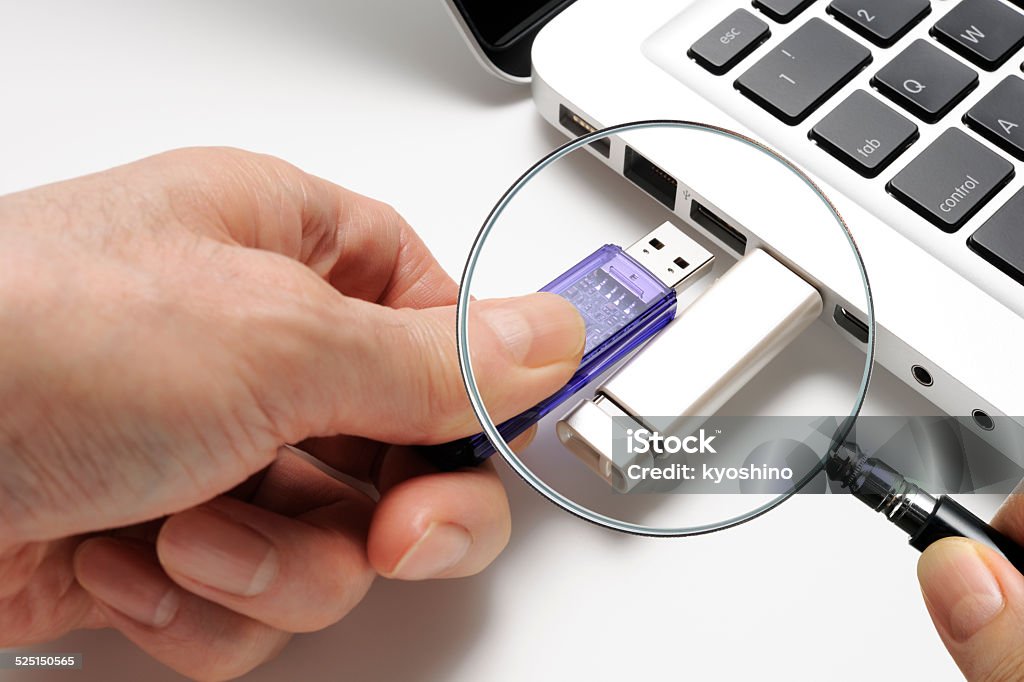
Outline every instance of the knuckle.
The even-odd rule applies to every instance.
[[[186,147],[165,152],[138,162],[160,176],[169,203],[183,218],[197,214],[220,218],[225,197],[235,195],[251,198],[252,209],[256,211],[262,202],[289,196],[303,196],[301,181],[306,175],[293,165],[279,158],[232,147]]]
[[[422,385],[414,387],[415,395],[424,396],[423,400],[417,401],[408,422],[418,440],[433,440],[458,430],[467,423],[467,416],[470,411],[468,397],[461,376],[455,342],[450,332],[433,323],[408,322],[406,328],[414,358],[415,366],[422,368],[418,375]]]
[[[425,395],[431,382],[427,376],[434,370],[428,364],[429,354],[422,346],[429,341],[410,311],[396,310],[379,324],[370,325],[371,335],[366,338],[367,346],[361,349],[365,356],[372,359],[387,355],[394,359],[395,366],[389,368],[395,377],[403,381],[403,394],[419,398]],[[430,429],[424,400],[412,400],[403,402],[401,413],[395,414],[395,419],[401,421],[404,432],[408,435],[409,442],[416,442]],[[363,400],[372,398],[373,389],[364,388]]]
[[[408,226],[404,219],[396,209],[391,205],[378,200],[360,195],[352,195],[356,200],[349,202],[350,212],[348,217],[351,222],[358,223],[370,228],[371,232],[394,239]]]
[[[238,148],[226,146],[196,146],[174,149],[161,153],[149,158],[154,162],[160,164],[177,165],[190,170],[201,168],[205,171],[213,172],[236,169],[245,166],[264,164],[277,165],[288,165],[284,161],[269,155],[261,154]]]
[[[338,332],[319,310],[325,309],[320,283],[298,265],[279,271],[275,285],[259,302],[222,319],[220,333],[230,339],[234,351],[228,362],[244,397],[235,411],[262,434],[272,436],[264,444],[274,440],[305,437],[330,414],[331,395],[319,395],[311,388],[324,382],[318,381],[323,365],[314,360],[335,343]]]
[[[352,247],[347,255],[354,260],[360,257],[358,251],[373,251],[390,254],[389,262],[380,264],[381,270],[390,273],[401,252],[403,235],[410,229],[398,212],[390,205],[374,199],[346,191],[342,196],[342,203],[335,228],[344,230],[347,239],[355,237],[356,241],[347,245]],[[381,246],[385,248],[373,248]]]
[[[363,599],[369,590],[376,574],[370,565],[365,548],[365,541],[353,538],[354,528],[341,528],[338,521],[327,518],[341,513],[353,515],[353,505],[348,501],[322,507],[315,512],[313,518],[301,517],[313,532],[302,536],[301,545],[292,549],[291,556],[304,558],[288,561],[273,595],[260,609],[271,613],[253,615],[287,632],[314,632],[330,626],[345,618]],[[366,511],[354,513],[365,516],[367,527],[372,513],[371,505],[359,503]],[[273,604],[288,604],[288,609],[275,608]]]

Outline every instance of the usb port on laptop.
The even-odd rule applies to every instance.
[[[596,132],[597,128],[578,115],[573,112],[563,105],[559,105],[559,122],[566,130],[578,137]],[[611,143],[609,138],[605,138],[594,141],[589,145],[606,157],[610,157]]]
[[[678,181],[652,162],[627,145],[625,151],[624,176],[672,211],[675,207]]]

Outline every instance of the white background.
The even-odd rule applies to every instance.
[[[492,203],[521,171],[564,139],[536,116],[526,90],[495,81],[477,66],[436,0],[204,0],[57,2],[4,0],[0,8],[0,194],[85,173],[185,145],[232,145],[279,155],[316,174],[394,204],[419,231],[449,272],[458,273],[472,237]],[[683,540],[651,540],[618,535],[575,520],[540,498],[502,467],[513,504],[514,532],[510,548],[489,571],[473,579],[436,583],[377,583],[364,603],[340,624],[319,633],[297,637],[281,657],[248,677],[253,680],[331,680],[710,679],[864,679],[878,674],[952,680],[958,676],[929,623],[914,575],[916,556],[901,533],[848,497],[808,496],[787,503],[770,515],[726,533]],[[64,674],[0,672],[0,679],[167,680],[178,677],[149,660],[114,632],[89,632],[35,648],[39,652],[84,652],[85,671]],[[818,329],[774,364],[768,376],[809,375],[863,362],[854,349]],[[626,205],[644,219],[660,215],[652,204],[609,173],[593,171],[594,201],[614,213]],[[869,399],[869,412],[884,414],[924,412],[929,408],[894,378],[880,372]]]

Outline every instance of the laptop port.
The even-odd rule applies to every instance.
[[[674,208],[678,184],[677,180],[627,145],[625,151],[624,176],[672,211]]]
[[[596,132],[597,128],[564,106],[560,104],[559,109],[559,121],[563,128],[578,137]],[[611,142],[609,138],[605,138],[589,143],[591,147],[606,157],[610,157],[611,146]]]
[[[920,365],[913,365],[911,369],[912,375],[917,382],[923,386],[928,387],[933,386],[934,380],[930,372],[925,368]]]
[[[995,426],[995,421],[988,413],[980,409],[976,409],[972,412],[972,416],[976,424],[982,429],[988,431],[994,430]]]
[[[691,200],[690,219],[727,246],[742,256],[745,252],[747,241],[747,237],[731,226],[723,219],[697,201]]]
[[[834,310],[833,318],[839,327],[850,334],[859,341],[863,343],[867,343],[868,339],[869,330],[867,325],[851,313],[841,306],[837,305]]]

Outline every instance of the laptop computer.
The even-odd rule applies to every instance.
[[[539,114],[561,131],[572,136],[630,120],[671,118],[710,123],[765,142],[809,173],[836,206],[857,239],[872,282],[878,334],[877,361],[949,415],[973,415],[977,432],[998,443],[995,416],[1024,416],[1024,365],[1015,358],[1024,345],[1024,172],[1024,4],[996,0],[674,0],[532,0],[520,3],[447,0],[447,5],[480,61],[502,78],[530,84]],[[830,263],[807,263],[776,225],[759,224],[755,207],[724,206],[720,196],[743,194],[745,187],[710,187],[693,161],[659,149],[633,148],[618,138],[608,147],[588,151],[688,224],[737,256],[757,246],[800,268],[813,270],[827,302],[823,319],[852,344],[864,346],[865,314],[829,275]]]

